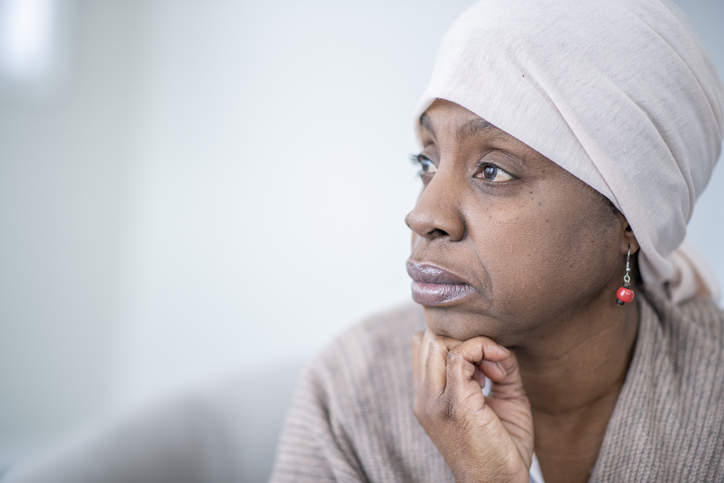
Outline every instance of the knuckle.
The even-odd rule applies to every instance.
[[[457,365],[462,364],[465,360],[462,354],[459,349],[455,348],[447,352],[447,358],[448,364],[453,364]]]
[[[510,358],[511,362],[510,363],[510,367],[505,371],[509,374],[517,370],[518,368],[518,363],[516,358],[514,357]]]
[[[434,335],[431,335],[429,339],[429,344],[432,349],[440,350],[439,349],[441,344],[438,336]]]
[[[455,402],[452,397],[445,393],[435,400],[435,414],[444,422],[455,423],[458,419],[457,411],[455,409]]]

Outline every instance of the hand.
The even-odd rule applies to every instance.
[[[486,337],[478,337],[462,342],[447,337],[437,336],[429,331],[417,333],[413,339],[414,409],[415,415],[446,461],[458,482],[528,482],[534,444],[531,408],[523,387],[515,355]],[[492,381],[492,389],[488,397],[483,396],[484,375]]]

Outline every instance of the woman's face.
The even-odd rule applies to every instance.
[[[454,103],[437,99],[421,118],[423,150],[418,157],[424,187],[416,205],[405,220],[413,231],[411,256],[408,262],[408,271],[413,279],[413,299],[425,306],[427,324],[433,332],[461,340],[485,334],[503,345],[514,346],[547,334],[586,310],[607,304],[615,306],[615,294],[624,274],[627,241],[625,219],[597,192],[522,142],[489,124],[476,115]]]

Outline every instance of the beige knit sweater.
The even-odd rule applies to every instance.
[[[455,481],[445,462],[412,413],[411,336],[425,327],[422,311],[418,306],[410,304],[368,320],[350,329],[330,345],[307,369],[296,392],[279,445],[272,482],[368,481],[373,482],[439,482]],[[641,323],[632,361],[590,480],[596,482],[724,482],[724,313],[711,303],[696,301],[677,307],[649,292],[640,297]]]

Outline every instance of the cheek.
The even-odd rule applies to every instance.
[[[581,213],[592,213],[565,203],[548,203],[549,208],[536,202],[525,206],[477,219],[472,226],[478,227],[470,232],[486,283],[491,303],[501,314],[516,315],[522,312],[538,314],[558,309],[581,298],[587,297],[607,284],[610,274],[611,257],[615,255],[614,231],[612,225],[602,226],[600,221]]]

